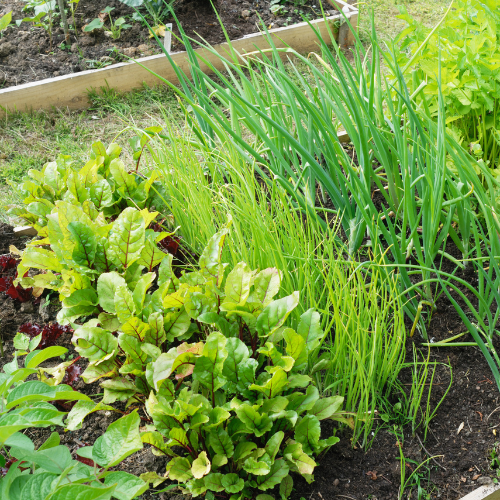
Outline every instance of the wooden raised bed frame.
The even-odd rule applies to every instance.
[[[138,64],[128,62],[113,65],[102,69],[90,70],[15,86],[0,90],[0,116],[4,116],[6,112],[38,110],[56,108],[82,109],[88,105],[87,91],[93,88],[99,88],[106,85],[119,91],[129,91],[140,86],[144,83],[151,86],[159,83],[156,77]],[[319,47],[316,35],[307,23],[300,23],[291,26],[269,30],[275,44],[280,48],[288,46],[302,53],[313,51]],[[337,34],[339,45],[345,47],[353,44],[354,36],[341,13],[324,19],[318,19],[310,22],[320,33],[323,40],[328,42],[330,38],[326,22],[333,28],[333,23],[340,22],[340,27]],[[174,70],[165,55],[161,54],[137,59],[142,65],[173,83],[178,83]],[[265,34],[255,33],[231,42],[233,49],[242,54],[269,47]],[[353,28],[357,29],[358,9],[342,0],[327,0],[336,8],[345,14]],[[170,55],[174,62],[187,74],[189,65],[185,52],[177,52]],[[207,50],[202,48],[195,51],[207,59],[218,69],[224,69],[221,61]],[[219,54],[229,55],[228,43],[213,46]],[[208,66],[201,64],[203,70],[208,72]]]

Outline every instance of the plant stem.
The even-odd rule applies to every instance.
[[[69,43],[70,39],[68,24],[66,15],[64,7],[64,0],[57,0],[60,13],[63,26],[63,28],[65,36],[65,40]]]

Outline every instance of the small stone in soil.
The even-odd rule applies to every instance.
[[[251,16],[251,14],[250,10],[243,10],[241,11],[241,15],[243,18],[247,18]]]
[[[137,52],[137,48],[133,47],[123,48],[122,53],[126,56],[131,57],[135,56]]]
[[[492,479],[490,477],[486,476],[483,476],[477,479],[477,484],[480,485],[488,485],[493,483]]]

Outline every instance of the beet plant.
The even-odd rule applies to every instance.
[[[126,207],[155,209],[163,211],[165,207],[160,195],[164,190],[154,174],[147,177],[137,172],[143,149],[147,145],[150,135],[159,132],[159,127],[151,127],[139,138],[142,148],[137,156],[137,162],[130,171],[120,159],[121,147],[113,143],[107,148],[100,142],[93,143],[89,161],[83,166],[77,165],[68,155],[61,155],[54,161],[48,163],[40,170],[30,170],[20,186],[12,186],[23,199],[23,207],[15,207],[10,210],[10,215],[19,217],[32,226],[43,236],[47,236],[48,217],[56,207],[57,201],[63,201],[82,208],[91,218],[96,212],[101,212],[106,219],[113,218],[120,214]]]

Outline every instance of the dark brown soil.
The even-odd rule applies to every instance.
[[[405,481],[415,472],[406,485],[405,499],[412,487],[412,498],[418,498],[416,480],[425,491],[421,498],[459,499],[480,485],[489,483],[496,477],[497,471],[491,467],[491,452],[497,453],[500,429],[500,396],[487,364],[478,348],[432,348],[431,360],[439,363],[433,385],[430,405],[433,410],[445,393],[450,383],[450,371],[446,365],[451,365],[453,380],[449,391],[430,424],[425,442],[423,424],[413,433],[410,423],[403,426],[403,434],[399,434],[405,413],[398,414],[389,408],[401,399],[396,393],[386,408],[379,410],[389,415],[389,421],[380,425],[375,431],[371,445],[367,451],[351,441],[351,432],[337,431],[342,440],[324,456],[315,471],[315,482],[309,485],[299,476],[294,476],[295,488],[290,499],[330,500],[336,498],[384,500],[398,498],[401,485],[401,464],[400,453],[404,454]],[[6,354],[4,362],[12,360],[12,340],[19,325],[27,321],[46,322],[54,320],[57,305],[41,308],[31,302],[20,305],[1,293],[2,329]],[[61,442],[74,451],[83,443],[92,444],[120,414],[113,412],[99,412],[87,418],[80,430],[61,434]],[[453,309],[441,301],[429,327],[429,335],[438,341],[465,330]],[[148,447],[121,463],[120,469],[136,474],[148,471],[165,472],[166,459],[154,456]],[[22,238],[13,239],[12,227],[0,224],[0,253],[7,253],[10,244],[22,249],[24,243]],[[186,499],[176,490],[154,496],[151,491],[143,495],[143,499]],[[51,429],[30,429],[30,436],[38,447],[48,436]],[[97,384],[85,385],[81,380],[75,388],[91,396],[102,391]],[[414,345],[420,347],[421,339],[415,337],[407,342],[407,360],[411,359]],[[403,372],[400,379],[403,388],[409,390],[408,385],[411,381],[411,373]],[[75,356],[69,334],[58,340]],[[322,431],[330,436],[334,425],[327,423]],[[430,456],[434,457],[417,470],[418,465],[427,460]]]
[[[70,41],[66,43],[62,28],[55,27],[51,43],[49,36],[42,27],[33,28],[31,23],[22,23],[19,28],[15,24],[7,29],[0,40],[0,89],[30,82],[101,67],[139,57],[160,53],[161,50],[155,40],[150,38],[148,28],[130,18],[135,11],[116,0],[80,0],[75,17],[78,38],[72,30]],[[322,17],[318,0],[307,0],[303,6],[294,5],[293,0],[285,5],[278,16],[271,13],[269,0],[219,0],[214,3],[231,41],[259,31],[260,19],[270,28],[277,28],[303,21],[303,15],[311,19]],[[175,12],[187,36],[213,44],[224,42],[225,38],[214,10],[209,0],[177,0],[174,6]],[[104,30],[96,30],[90,33],[83,33],[82,28],[93,20],[105,6],[115,7],[111,14],[113,19],[125,16],[132,28],[123,30],[119,39],[115,40],[105,36]],[[0,17],[8,12],[13,11],[13,21],[29,16],[21,9],[27,4],[19,0],[0,0]],[[172,52],[183,50],[182,44],[172,37]],[[174,34],[179,36],[179,30],[175,25]],[[173,22],[172,18],[164,22]],[[68,20],[71,24],[71,15]]]

